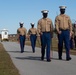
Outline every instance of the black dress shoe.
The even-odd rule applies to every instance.
[[[59,60],[62,60],[62,57],[59,57]]]
[[[23,51],[20,52],[23,53]]]
[[[32,52],[35,53],[35,51]]]
[[[65,59],[68,61],[72,59],[71,57],[70,57]]]
[[[42,62],[44,59],[44,57],[41,57]]]
[[[47,59],[47,62],[51,62],[51,60],[49,59]]]

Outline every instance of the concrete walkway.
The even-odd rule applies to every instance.
[[[64,53],[63,55],[63,60],[58,60],[58,56],[57,52],[53,52],[53,54],[52,61],[50,62],[46,62],[46,58],[44,61],[42,61],[40,59],[41,54],[40,56],[41,53],[40,48],[36,48],[36,52],[34,53],[33,54],[30,46],[25,46],[25,52],[24,53],[20,53],[20,45],[18,43],[12,42],[3,42],[1,43],[5,46],[4,47],[9,54],[14,64],[17,68],[19,71],[21,75],[76,75],[76,56],[71,55],[72,59],[71,61],[66,61],[65,58],[66,58]]]

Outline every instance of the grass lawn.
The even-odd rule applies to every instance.
[[[0,42],[0,75],[20,75],[17,69],[12,62],[10,57],[3,47],[3,46]]]

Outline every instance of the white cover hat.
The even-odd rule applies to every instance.
[[[31,23],[29,24],[34,25],[36,23]]]
[[[48,13],[50,11],[46,10],[42,10],[41,13]]]
[[[24,22],[19,22],[19,24],[24,24]]]
[[[65,6],[59,6],[60,9],[65,9],[67,7]]]

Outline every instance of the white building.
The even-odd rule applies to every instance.
[[[8,42],[8,30],[7,29],[3,29],[2,31],[1,29],[1,38],[2,42],[3,40],[7,40]]]

